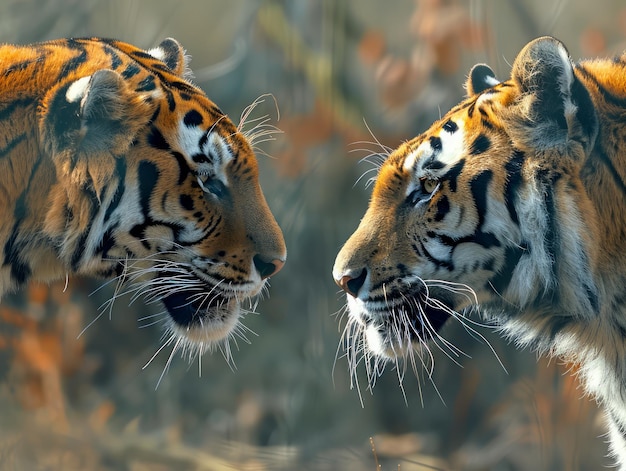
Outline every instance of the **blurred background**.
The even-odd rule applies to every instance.
[[[537,358],[532,352],[516,350],[487,328],[481,330],[508,371],[504,371],[489,346],[472,338],[457,325],[449,325],[444,336],[468,354],[453,361],[436,350],[433,380],[406,375],[401,388],[396,372],[388,368],[371,392],[366,389],[364,369],[359,372],[362,401],[351,382],[340,344],[342,297],[331,279],[331,268],[338,249],[356,227],[368,202],[373,165],[360,160],[381,151],[375,140],[392,147],[417,134],[463,97],[465,76],[473,63],[487,62],[505,79],[517,52],[532,38],[549,33],[564,41],[575,59],[618,53],[626,48],[626,6],[618,0],[527,0],[396,0],[391,2],[334,0],[202,0],[178,2],[159,0],[0,0],[0,41],[23,43],[69,36],[111,36],[149,49],[169,35],[178,39],[191,56],[197,84],[237,122],[244,108],[261,95],[273,94],[281,112],[279,117],[272,98],[257,107],[256,116],[268,115],[283,132],[262,146],[268,156],[260,155],[262,187],[284,232],[289,250],[288,264],[271,282],[271,294],[244,323],[256,334],[234,348],[232,364],[217,353],[190,364],[178,355],[155,390],[170,353],[164,350],[144,368],[160,345],[161,327],[139,320],[153,312],[139,301],[118,300],[112,313],[96,320],[99,306],[112,295],[99,281],[74,279],[50,286],[33,285],[20,294],[5,297],[0,308],[0,471],[9,470],[467,470],[588,470],[608,465],[601,414],[568,372],[575,367]]]

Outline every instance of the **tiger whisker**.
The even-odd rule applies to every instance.
[[[361,352],[365,351],[363,326],[359,325],[355,319],[349,318],[347,323],[341,336],[341,341],[340,345],[344,345],[346,349],[346,355],[349,367],[350,375],[350,389],[356,389],[362,407],[364,407],[363,398],[358,380],[357,370],[359,362],[359,351]],[[359,343],[361,344],[359,349]]]
[[[494,356],[501,367],[505,373],[509,373],[503,362],[495,350],[493,346],[485,336],[475,329],[467,324],[474,324],[480,327],[484,327],[484,325],[476,322],[463,316],[457,315],[453,316],[453,318],[460,322],[464,329],[474,338],[487,346]]]
[[[77,339],[81,339],[80,338],[96,321],[101,318],[105,311],[101,310],[94,319],[89,322],[81,331],[77,336]]]
[[[419,310],[422,323],[429,329],[432,341],[454,362],[459,366],[462,366],[448,354],[448,351],[458,359],[461,355],[471,359],[469,355],[446,339],[434,329],[431,322],[420,304],[415,301],[415,305]],[[454,311],[450,310],[442,303],[435,299],[427,298],[426,304],[437,309],[444,311],[450,314],[454,314]],[[446,349],[441,348],[437,340],[441,341],[442,345],[446,347]]]
[[[150,327],[164,322],[166,320],[162,318],[158,319],[157,319],[149,323],[144,324],[139,326],[140,329],[144,329]]]
[[[372,137],[374,139],[374,143],[380,147],[380,148],[383,152],[383,154],[389,155],[393,150],[392,148],[381,143],[380,141],[375,135],[365,119],[364,120],[364,124],[366,127],[369,133]]]
[[[464,294],[469,301],[474,304],[478,305],[478,298],[476,292],[469,286],[465,284],[453,282],[442,280],[422,280],[425,286],[431,287],[435,287],[447,290],[456,294]]]
[[[242,323],[238,323],[233,331],[233,337],[237,337],[246,343],[251,345],[251,342],[247,335],[250,334],[258,337],[258,334],[253,330],[244,324]]]
[[[428,344],[422,337],[421,333],[417,329],[415,325],[410,321],[407,311],[401,310],[405,323],[408,327],[407,338],[409,337],[408,333],[413,332],[423,348],[429,355],[429,359],[428,363],[431,365],[429,369],[426,364],[425,364],[421,355],[419,356],[423,367],[428,373],[429,377],[431,377],[433,373],[435,360],[431,350]],[[405,300],[408,305],[411,302],[403,293],[402,296]],[[411,352],[415,349],[410,349]]]
[[[275,106],[275,110],[277,114],[277,121],[281,120],[280,119],[280,112],[277,101],[274,95],[270,93],[266,93],[259,96],[249,105],[244,109],[241,115],[239,124],[237,128],[238,131],[241,132],[243,128],[248,121],[248,118],[257,106],[265,102],[266,98],[272,98]]]
[[[145,370],[152,362],[161,351],[173,342],[176,338],[175,336],[170,335],[168,339],[162,343],[162,344],[142,368],[142,370]]]
[[[362,179],[364,179],[369,173],[373,172],[377,172],[377,169],[373,168],[368,170],[367,170],[358,177],[353,186],[354,187],[358,185]],[[376,175],[372,176],[374,177],[370,177],[366,183],[366,187],[368,187],[372,184],[375,179]]]
[[[174,356],[177,352],[180,346],[181,342],[183,342],[183,337],[178,337],[176,341],[164,366],[160,376],[155,387],[155,391],[158,388],[165,374],[169,369]]]
[[[241,132],[248,141],[253,150],[258,154],[265,155],[271,158],[272,156],[260,148],[259,145],[266,142],[275,141],[275,134],[281,134],[282,130],[270,123],[271,119],[268,114],[254,119],[249,119],[250,115],[259,104],[264,103],[269,96],[273,99],[277,116],[276,121],[280,121],[280,112],[276,98],[271,94],[265,94],[260,96],[243,111],[237,128],[237,132]],[[250,129],[244,129],[248,124],[254,124]]]
[[[405,353],[396,352],[394,347],[394,343],[392,341],[391,347],[394,354],[395,369],[398,380],[399,385],[405,404],[408,405],[408,401],[405,388],[404,387],[404,376],[406,372],[406,362],[403,361],[405,356]],[[393,323],[391,328],[397,332],[395,332],[399,345],[402,345],[403,339],[402,332],[400,332],[400,326]]]
[[[349,153],[363,153],[368,154],[359,160],[359,163],[370,163],[379,167],[382,165],[387,158],[389,154],[388,152],[382,152],[366,147],[353,147],[348,150]],[[371,142],[365,141],[357,141],[351,144],[352,146],[359,145],[367,145],[376,144]]]
[[[464,329],[474,338],[487,345],[504,371],[507,371],[500,358],[493,346],[484,336],[470,325],[471,324],[481,327],[493,328],[494,327],[473,320],[466,316],[464,316],[453,310],[449,309],[446,305],[435,299],[427,296],[426,302],[431,301],[431,306],[446,312],[453,318],[460,322]],[[478,299],[474,290],[470,287],[464,284],[451,282],[443,280],[422,280],[425,286],[432,287],[438,287],[457,294],[461,294],[467,297],[469,301],[473,301],[473,305],[478,305]],[[467,356],[464,352],[463,355]]]
[[[415,348],[410,348],[406,351],[410,352],[410,357],[412,364],[412,368],[417,380],[420,393],[420,401],[423,405],[422,389],[417,372],[417,366],[415,363],[414,354],[416,353],[422,366],[421,372],[427,372],[429,380],[434,390],[443,404],[446,404],[437,386],[433,375],[435,364],[435,359],[429,344],[423,339],[421,335],[418,335],[419,341],[422,347],[422,351],[426,351],[428,355],[428,362],[426,362],[421,354],[420,350],[416,350]],[[439,349],[450,358],[442,348]],[[413,329],[412,323],[409,323],[409,327]],[[454,363],[458,364],[455,360],[451,358]],[[427,328],[432,330],[432,326]],[[420,316],[424,317],[422,312]]]
[[[154,313],[156,314],[152,314],[144,316],[143,316],[137,319],[137,322],[142,322],[145,320],[151,319],[156,317],[158,316],[162,316],[163,313]]]

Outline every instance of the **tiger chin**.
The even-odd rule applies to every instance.
[[[520,344],[577,364],[582,383],[608,413],[610,447],[621,470],[626,470],[626,99],[626,56],[573,63],[562,42],[545,36],[526,44],[513,63],[510,79],[501,82],[487,65],[476,65],[470,72],[466,83],[467,97],[422,134],[395,148],[379,168],[369,206],[358,227],[339,252],[333,270],[334,281],[346,292],[348,319],[343,340],[350,366],[355,368],[364,356],[372,384],[385,362],[408,360],[418,367],[432,345],[455,349],[444,337],[443,325],[455,321],[472,330],[472,310],[499,324],[506,335]]]
[[[145,50],[123,42],[100,38],[72,38],[22,46],[0,45],[0,205],[3,209],[0,227],[0,294],[18,289],[31,280],[50,281],[72,275],[110,278],[118,285],[112,303],[121,291],[162,305],[173,350],[202,353],[245,329],[238,323],[244,310],[253,309],[259,294],[267,288],[267,279],[282,269],[287,255],[282,233],[267,204],[259,184],[257,160],[246,135],[193,83],[184,49],[175,39],[167,39],[153,49]]]

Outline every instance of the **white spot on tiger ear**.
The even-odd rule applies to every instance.
[[[66,100],[71,103],[79,101],[85,96],[87,91],[89,87],[89,83],[91,79],[91,76],[87,76],[79,79],[72,83],[68,88],[66,92]]]
[[[562,63],[563,74],[559,74],[558,81],[560,90],[564,103],[564,112],[565,116],[575,115],[577,111],[577,106],[572,102],[571,95],[571,90],[574,80],[572,63],[567,51],[560,43],[558,46],[558,53]]]
[[[493,76],[488,75],[484,77],[484,81],[488,86],[488,88],[495,86],[501,83],[495,76]]]
[[[566,96],[570,94],[570,90],[574,79],[573,76],[573,69],[571,61],[566,49],[560,44],[558,46],[558,53],[562,62],[563,74],[558,75],[559,80],[560,90],[563,95]]]
[[[165,53],[162,48],[157,47],[155,48],[150,49],[146,52],[156,59],[163,61],[164,61],[165,57]]]

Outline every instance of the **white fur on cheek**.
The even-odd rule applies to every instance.
[[[363,316],[366,311],[363,301],[355,298],[347,294],[347,300],[349,315],[356,320],[357,320],[360,325],[365,325],[364,321]]]
[[[387,356],[385,347],[384,346],[383,338],[377,326],[372,324],[367,326],[365,331],[365,335],[369,349],[374,355],[383,356]]]

